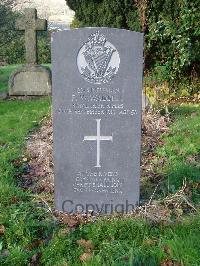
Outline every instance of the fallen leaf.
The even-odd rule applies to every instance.
[[[87,249],[87,250],[91,250],[94,249],[94,245],[91,240],[85,241],[87,240],[81,239],[79,240],[77,240],[77,244]]]
[[[12,200],[11,200],[13,204],[17,202],[18,201],[16,196],[12,197]]]
[[[89,261],[91,259],[92,255],[91,253],[84,253],[80,256],[80,260],[83,262]]]
[[[164,248],[164,252],[169,255],[171,254],[171,250],[169,246],[165,245]]]
[[[27,248],[30,250],[32,250],[37,248],[44,242],[41,240],[37,240],[33,242],[34,243],[29,244]]]
[[[165,259],[167,260],[163,260],[160,264],[160,266],[181,266],[181,263],[178,262],[170,259]]]
[[[5,233],[5,229],[4,225],[0,225],[0,235],[3,235]]]
[[[79,226],[79,221],[74,217],[70,217],[69,215],[65,215],[62,220],[63,223],[66,224],[71,228],[76,227],[78,224]]]
[[[39,265],[39,261],[41,257],[42,254],[41,253],[37,253],[33,255],[31,259],[31,261],[29,265],[31,266],[35,266]]]

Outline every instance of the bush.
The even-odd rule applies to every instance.
[[[25,63],[25,43],[24,32],[15,30],[15,24],[16,20],[23,16],[19,12],[14,12],[8,7],[4,5],[0,4],[0,32],[1,30],[0,39],[0,62],[5,62],[9,64],[21,64]],[[46,32],[38,33],[38,59],[39,63],[50,63],[51,59],[50,54],[50,38]]]
[[[142,31],[145,35],[145,72],[147,76],[151,75],[158,77],[158,85],[167,82],[170,88],[170,92],[181,90],[177,87],[185,87],[189,94],[195,92],[199,89],[196,80],[200,73],[200,41],[199,43],[200,31],[199,25],[200,17],[199,7],[200,1],[198,0],[134,0],[66,0],[68,4],[76,13],[76,25],[82,26],[105,26],[129,29],[135,31]],[[180,82],[184,83],[184,86],[177,86]]]
[[[69,7],[76,11],[76,19],[80,22],[80,27],[89,26],[94,26],[99,27],[104,26],[120,28],[134,28],[140,31],[140,21],[138,11],[132,0],[93,0],[67,0]]]
[[[9,63],[14,61],[17,63],[19,63],[23,53],[20,51],[23,49],[24,41],[22,36],[23,35],[18,32],[13,30],[15,26],[15,21],[18,16],[17,13],[12,12],[11,9],[1,4],[0,5],[0,28],[1,32],[0,37],[0,61],[3,61]],[[18,45],[16,45],[16,40],[17,42]],[[16,58],[20,58],[20,59],[16,59]]]
[[[41,64],[47,64],[51,63],[51,46],[50,37],[48,33],[49,32],[42,32],[38,33],[38,63]]]

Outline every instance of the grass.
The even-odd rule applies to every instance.
[[[49,113],[50,103],[50,99],[38,99],[40,100],[22,101],[17,100],[13,101],[4,101],[0,102],[0,119],[1,123],[0,130],[0,224],[5,226],[5,234],[0,237],[0,251],[8,249],[10,255],[6,258],[0,256],[0,265],[26,265],[26,263],[32,254],[28,246],[37,239],[47,236],[49,231],[52,226],[52,221],[43,209],[36,206],[32,200],[32,196],[28,191],[24,191],[18,187],[18,183],[16,178],[18,174],[24,171],[22,162],[23,149],[26,136],[33,128],[37,127],[41,119]]]
[[[122,219],[121,218],[109,220],[105,218],[93,224],[84,225],[67,235],[62,234],[62,229],[52,240],[48,246],[42,248],[43,255],[41,260],[44,265],[65,265],[64,262],[70,265],[81,265],[79,258],[82,253],[86,252],[86,248],[77,244],[77,240],[83,239],[87,240],[91,240],[95,247],[93,251],[93,255],[90,262],[87,262],[85,265],[141,265],[159,265],[163,262],[168,260],[178,264],[165,264],[169,265],[193,265],[200,265],[200,240],[199,236],[200,232],[200,216],[196,216],[185,220],[180,224],[166,226],[153,224],[144,220]]]
[[[17,65],[12,65],[8,66],[4,66],[0,67],[0,92],[8,91],[8,83],[9,77],[13,71],[15,71],[16,68],[20,66]]]
[[[171,108],[171,114],[176,122],[171,125],[170,130],[167,134],[163,136],[164,145],[162,147],[158,147],[156,151],[157,155],[157,158],[166,158],[165,162],[164,167],[156,170],[166,174],[165,184],[166,182],[167,186],[168,191],[166,193],[170,192],[174,192],[182,186],[184,179],[192,187],[193,195],[194,196],[193,200],[200,202],[200,190],[195,189],[197,188],[200,181],[200,105],[181,105],[183,106],[175,107]]]
[[[2,190],[0,194],[0,202],[9,202],[10,194],[15,194],[13,193],[16,189],[13,183],[13,174],[16,174],[16,171],[21,171],[21,166],[16,164],[22,155],[23,150],[23,145],[25,141],[25,137],[31,129],[37,126],[42,117],[46,115],[50,107],[50,101],[47,99],[39,99],[41,100],[23,101],[4,101],[0,102],[0,119],[1,123],[0,132],[0,152],[1,156],[0,165],[0,187]],[[11,186],[13,186],[14,191],[10,190]],[[16,169],[15,164],[17,167]]]
[[[12,72],[13,72],[19,67],[21,66],[19,65],[11,65],[7,66],[4,66],[0,67],[0,93],[3,92],[7,92],[8,90],[8,84],[9,78]],[[43,66],[49,67],[50,69],[50,64],[46,64]]]
[[[0,226],[0,265],[20,265],[43,265],[52,266],[71,265],[75,266],[82,265],[94,266],[107,265],[132,265],[136,266],[147,265],[173,265],[196,266],[200,265],[200,212],[188,215],[179,221],[174,221],[170,223],[161,222],[157,223],[148,220],[117,216],[113,218],[103,217],[92,223],[82,224],[72,230],[65,224],[57,224],[44,206],[36,200],[34,196],[29,191],[20,189],[18,180],[21,173],[26,171],[23,154],[23,148],[25,144],[27,135],[34,129],[38,127],[41,119],[49,114],[51,102],[47,97],[42,99],[24,101],[14,100],[0,102]],[[199,157],[200,107],[187,105],[171,109],[174,120],[169,132],[163,136],[164,146],[157,148],[156,152],[158,160],[162,157],[166,158],[163,168],[158,166],[157,171],[163,172],[165,177],[164,183],[165,193],[178,190],[184,178],[189,182],[193,190],[193,202],[197,209],[200,202],[198,187],[200,174],[199,163]],[[90,240],[94,246],[90,249],[86,246],[78,244],[77,240]],[[87,261],[82,257],[83,263],[79,257],[85,253],[92,258]]]

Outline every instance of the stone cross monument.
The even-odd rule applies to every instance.
[[[45,31],[47,28],[47,21],[43,19],[37,19],[37,9],[26,8],[25,10],[25,14],[24,18],[17,21],[16,24],[16,29],[25,31],[25,37],[26,59],[26,65],[18,69],[11,75],[9,83],[9,95],[46,95],[51,93],[51,78],[50,71],[46,68],[42,66],[38,65],[37,56],[37,31]]]
[[[16,29],[25,31],[25,38],[26,56],[26,60],[27,64],[37,64],[37,36],[36,31],[45,31],[47,28],[47,21],[43,19],[37,19],[37,14],[36,9],[25,9],[25,18],[21,19],[16,22]]]

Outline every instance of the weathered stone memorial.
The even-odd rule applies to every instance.
[[[9,81],[9,95],[47,95],[51,93],[51,76],[50,71],[46,68],[42,66],[37,64],[37,36],[36,31],[42,31],[46,30],[47,26],[46,20],[37,18],[37,13],[36,9],[25,9],[25,18],[21,20],[21,19],[16,22],[16,29],[25,31],[25,36],[26,58],[26,65],[19,68],[14,72],[12,74]]]
[[[52,37],[53,93],[54,154],[55,168],[55,197],[57,209],[68,213],[93,211],[102,213],[125,212],[131,211],[139,202],[140,154],[142,95],[143,49],[143,34],[125,30],[105,28],[85,28],[54,33]]]

